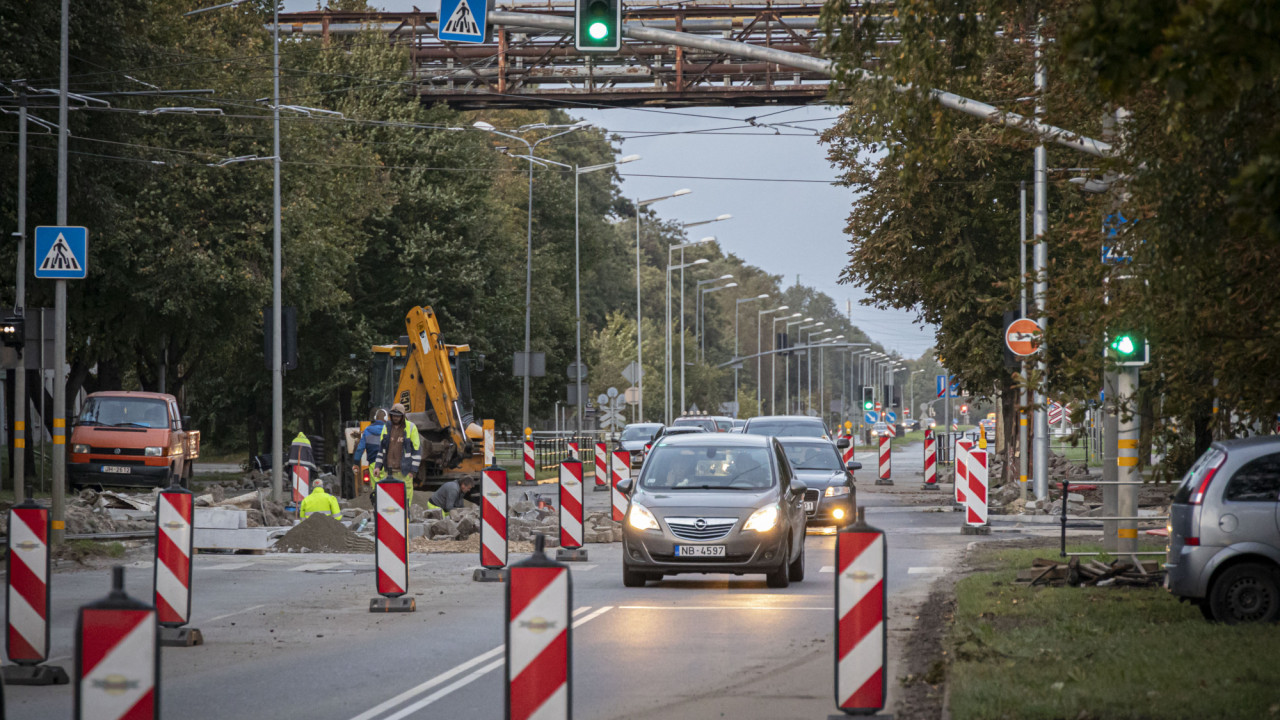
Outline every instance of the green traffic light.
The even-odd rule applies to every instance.
[[[864,402],[864,408],[865,410],[869,410],[873,409],[873,403],[869,401],[868,402]]]
[[[592,21],[588,27],[588,34],[593,40],[600,41],[605,39],[610,35],[608,24],[602,21]]]
[[[1129,335],[1123,335],[1116,338],[1111,344],[1111,348],[1123,356],[1128,356],[1133,354],[1137,348],[1134,338]]]

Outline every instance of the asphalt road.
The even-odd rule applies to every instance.
[[[502,661],[504,585],[472,582],[477,557],[419,553],[411,556],[411,586],[418,612],[380,616],[367,612],[375,581],[371,555],[196,556],[192,625],[205,632],[205,646],[162,650],[162,702],[165,717],[378,720],[405,718],[493,719],[503,713]],[[633,589],[621,586],[620,544],[589,545],[590,561],[573,566],[573,707],[578,718],[824,718],[833,713],[833,537],[811,533],[806,544],[808,577],[784,590],[767,590],[762,576],[687,575]],[[961,514],[903,505],[904,496],[877,491],[863,472],[858,496],[870,523],[887,531],[889,552],[890,706],[897,691],[899,648],[934,580],[955,566],[972,537],[960,535]],[[53,662],[71,671],[75,609],[106,594],[110,580],[106,569],[54,573]],[[72,689],[63,687],[8,687],[9,718],[70,718]],[[127,564],[128,593],[150,600],[152,564],[144,558]],[[606,503],[607,493],[595,493],[589,505]]]

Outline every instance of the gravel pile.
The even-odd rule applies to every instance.
[[[351,553],[372,552],[374,548],[374,540],[359,536],[340,522],[326,515],[314,514],[284,534],[275,544],[274,550],[278,552],[314,552]]]

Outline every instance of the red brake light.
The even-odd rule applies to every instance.
[[[1192,496],[1189,504],[1194,505],[1201,505],[1212,480],[1218,470],[1226,460],[1226,452],[1221,452],[1212,466],[1207,469],[1204,476],[1195,492]]]
[[[1185,537],[1183,544],[1186,546],[1200,546],[1200,537]]]

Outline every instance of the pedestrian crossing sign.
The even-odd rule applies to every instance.
[[[488,0],[441,0],[439,16],[440,22],[437,32],[438,39],[446,41],[479,44],[488,42],[488,28],[487,24]]]
[[[87,271],[87,228],[71,226],[40,226],[35,229],[35,277],[39,279],[85,279]]]

